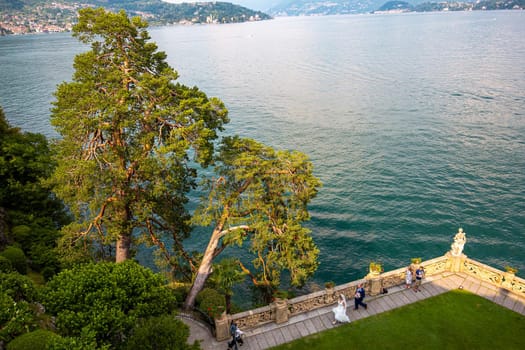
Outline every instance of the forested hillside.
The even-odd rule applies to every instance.
[[[271,8],[268,13],[277,16],[323,15],[366,13],[373,12],[396,11],[401,9],[407,11],[416,11],[420,12],[427,11],[481,10],[514,9],[521,9],[525,8],[525,0],[517,0],[501,1],[497,0],[475,1],[466,1],[462,2],[454,1],[437,1],[433,2],[417,0],[412,0],[408,2],[400,7],[396,5],[397,2],[387,2],[383,0],[284,0],[278,5]]]

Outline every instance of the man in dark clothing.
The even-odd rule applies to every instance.
[[[363,301],[365,297],[365,291],[362,284],[359,284],[354,297],[354,306],[355,304],[354,310],[357,310],[359,306],[360,305],[367,309],[367,304],[363,302]]]
[[[237,350],[238,350],[237,337],[237,325],[232,321],[231,320],[230,329],[230,335],[232,336],[232,340],[229,342],[228,343],[228,350],[232,349]]]

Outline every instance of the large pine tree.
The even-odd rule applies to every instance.
[[[162,235],[171,234],[177,247],[190,231],[186,222],[189,217],[184,205],[187,201],[186,194],[193,187],[196,171],[189,166],[192,160],[207,165],[213,153],[213,143],[227,119],[227,111],[220,100],[208,97],[200,90],[175,83],[178,74],[165,62],[166,57],[150,39],[146,30],[147,24],[138,18],[129,19],[124,12],[110,13],[102,9],[81,9],[78,23],[73,30],[73,35],[84,43],[91,45],[91,50],[75,57],[73,79],[58,86],[51,121],[62,137],[57,143],[57,169],[54,175],[57,193],[75,214],[76,221],[64,230],[63,248],[77,248],[76,252],[92,254],[90,247],[111,255],[116,245],[116,261],[121,262],[131,257],[132,237],[143,234],[151,241],[159,243]]]

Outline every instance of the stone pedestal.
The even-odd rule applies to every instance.
[[[289,317],[288,305],[287,300],[279,299],[272,304],[272,309],[274,313],[275,317],[275,323],[279,324],[287,322]]]
[[[462,254],[458,256],[454,256],[449,251],[446,255],[448,259],[447,262],[447,271],[454,272],[461,272],[463,263],[467,257],[466,255]]]
[[[222,341],[226,340],[230,338],[229,329],[229,317],[227,317],[224,313],[223,316],[219,319],[215,319],[214,322],[215,320],[216,337],[217,341]]]
[[[326,288],[325,290],[324,303],[328,305],[333,303],[336,299],[335,297],[334,288]]]
[[[370,278],[369,281],[370,288],[370,292],[369,292],[371,296],[375,296],[376,295],[381,294],[382,288],[382,281],[381,277],[377,276],[379,277]]]

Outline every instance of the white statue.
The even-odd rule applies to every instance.
[[[458,233],[454,236],[454,241],[451,245],[451,254],[452,256],[457,257],[461,256],[462,254],[463,249],[466,242],[466,238],[465,233],[462,228],[459,228]]]

